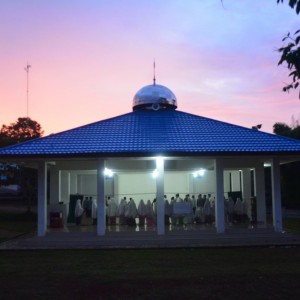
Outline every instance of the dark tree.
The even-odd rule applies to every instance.
[[[297,30],[294,34],[288,33],[282,40],[286,44],[277,50],[281,53],[281,57],[278,63],[278,65],[285,63],[290,71],[289,76],[291,78],[291,82],[287,84],[283,87],[283,92],[288,92],[292,89],[297,89],[300,83],[300,49],[299,45],[300,39],[300,30]],[[298,15],[300,12],[300,0],[289,0],[289,5],[292,9],[296,9],[295,10]],[[285,0],[277,0],[277,3],[283,3]],[[300,92],[299,97],[300,99]]]
[[[293,9],[295,9],[297,14],[299,14],[300,12],[300,0],[289,0],[289,6]],[[277,0],[277,3],[281,3],[279,2],[283,3],[285,1],[283,0]]]
[[[273,133],[277,134],[275,135],[280,135],[289,137],[291,133],[292,129],[291,127],[284,123],[278,122],[273,125]]]
[[[11,125],[2,125],[2,127],[0,131],[0,147],[8,146],[36,138],[41,137],[44,133],[40,124],[37,122],[27,117],[23,117],[22,119],[21,117],[14,123],[9,124]]]
[[[0,184],[5,185],[16,184],[20,186],[21,192],[22,195],[27,204],[27,208],[30,213],[31,209],[31,204],[36,201],[37,193],[37,171],[34,169],[13,165],[6,163],[1,163],[1,177],[6,179],[1,180]],[[2,125],[0,132],[0,147],[8,146],[27,141],[33,139],[41,137],[43,135],[43,131],[41,125],[37,122],[27,117],[19,118],[16,122],[9,125]]]
[[[300,197],[300,187],[299,183],[300,173],[300,162],[293,162],[281,165],[281,177],[282,193],[282,197],[283,205],[288,208],[295,208],[300,209],[300,203],[299,201]],[[300,139],[300,126],[295,127],[291,127],[284,123],[275,123],[273,126],[273,132],[278,135],[280,135],[291,138]]]

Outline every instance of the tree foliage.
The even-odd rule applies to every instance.
[[[15,184],[20,186],[20,191],[23,197],[26,201],[28,211],[31,211],[32,202],[36,202],[37,194],[37,171],[33,169],[22,167],[16,165],[12,165],[8,163],[2,163],[0,171],[0,185],[6,185]],[[2,125],[0,132],[0,147],[8,146],[11,145],[27,141],[32,139],[41,137],[44,133],[40,124],[37,122],[27,117],[19,117],[16,122],[9,125]]]
[[[300,203],[299,201],[300,197],[300,187],[299,183],[300,173],[300,161],[281,165],[281,177],[282,195],[283,205],[288,208],[295,208],[300,209]],[[290,126],[284,123],[278,122],[273,125],[273,131],[275,134],[291,138],[300,139],[300,126],[298,121],[294,122],[294,126],[290,127]]]
[[[289,0],[289,6],[293,9],[295,9],[297,14],[299,14],[300,12],[300,0]],[[281,3],[279,2],[283,3],[285,1],[283,0],[277,0],[277,3]]]
[[[299,48],[300,42],[300,30],[298,30],[293,34],[289,33],[284,37],[282,41],[286,43],[283,47],[279,48],[278,50],[281,55],[278,65],[285,63],[290,71],[289,76],[291,78],[291,82],[287,84],[283,87],[283,92],[288,92],[292,89],[298,89],[300,82],[300,46]],[[298,15],[300,12],[300,0],[289,0],[289,5],[292,9],[296,9],[295,10]],[[277,3],[283,3],[285,0],[277,0]],[[299,97],[300,99],[300,92]]]
[[[296,139],[300,139],[300,127],[299,125],[293,128],[286,124],[284,123],[278,122],[273,125],[273,131],[275,134],[284,136]]]
[[[37,122],[33,120],[28,117],[19,117],[15,123],[11,123],[10,125],[2,125],[2,127],[0,131],[0,147],[8,146],[36,138],[41,137],[44,133],[40,124]]]

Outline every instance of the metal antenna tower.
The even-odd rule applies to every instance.
[[[26,92],[27,108],[27,119],[29,114],[28,112],[29,110],[29,70],[31,67],[32,66],[27,63],[26,67],[23,69],[25,70],[27,75],[26,78],[26,88],[27,86]]]

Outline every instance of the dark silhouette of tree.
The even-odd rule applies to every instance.
[[[300,0],[289,0],[289,6],[293,9],[295,9],[297,14],[299,14],[300,12]],[[279,2],[283,3],[285,1],[283,0],[277,0],[277,3],[281,3]]]
[[[16,122],[9,125],[2,125],[2,127],[0,131],[0,147],[8,146],[36,138],[41,137],[44,133],[40,124],[37,122],[33,120],[28,117],[19,117]]]
[[[277,50],[281,53],[281,57],[278,63],[278,65],[285,63],[287,67],[291,72],[289,73],[289,77],[291,77],[291,82],[287,84],[283,87],[283,92],[288,92],[292,89],[298,89],[300,82],[300,49],[299,45],[300,41],[300,30],[298,30],[293,34],[289,33],[284,37],[282,41],[287,43],[282,47]],[[300,12],[300,0],[289,0],[289,5],[292,9],[296,9],[295,10],[298,15]],[[277,3],[283,3],[285,0],[277,0]],[[299,93],[299,99],[300,97],[300,91]]]
[[[10,163],[6,163],[1,165],[1,174],[5,180],[1,180],[0,184],[5,185],[16,184],[20,186],[21,192],[22,195],[27,204],[27,209],[30,213],[32,202],[36,201],[37,193],[37,171],[34,169],[8,164]],[[41,137],[44,133],[40,124],[37,122],[27,117],[19,117],[16,122],[9,125],[2,125],[0,132],[0,147],[8,146],[27,141],[33,139]]]
[[[278,122],[273,125],[273,133],[275,133],[275,134],[289,137],[291,133],[291,129],[292,130],[288,125],[284,123]]]
[[[278,122],[273,125],[273,131],[275,134],[284,136],[296,139],[300,139],[300,127],[298,124],[297,126],[292,128],[293,127],[288,126],[287,124]]]
[[[299,201],[300,197],[300,187],[299,183],[300,173],[300,161],[297,162],[293,162],[281,165],[281,177],[282,195],[282,199],[283,205],[289,208],[295,208],[300,209],[300,203]],[[273,132],[278,135],[280,135],[291,138],[300,139],[300,125],[293,127],[288,126],[287,124],[278,122],[273,125]],[[298,122],[295,123],[298,124]]]

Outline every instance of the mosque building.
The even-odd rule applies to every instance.
[[[134,96],[132,112],[83,126],[0,149],[0,161],[11,162],[38,169],[38,236],[45,236],[55,214],[59,212],[64,226],[75,226],[78,209],[89,211],[87,217],[93,218],[97,236],[106,235],[107,227],[115,224],[114,217],[118,217],[117,225],[122,226],[121,216],[127,217],[133,212],[132,218],[140,217],[136,226],[154,226],[158,235],[164,235],[171,227],[187,224],[198,226],[207,222],[215,229],[216,234],[225,232],[227,227],[240,220],[244,215],[253,226],[267,227],[267,215],[264,168],[271,167],[272,189],[272,225],[275,232],[282,232],[281,190],[280,183],[280,165],[300,160],[300,141],[274,135],[177,110],[178,103],[175,95],[169,88],[158,84],[154,83],[141,88]],[[93,209],[91,202],[83,202],[93,200]],[[205,207],[205,201],[210,204]]]

